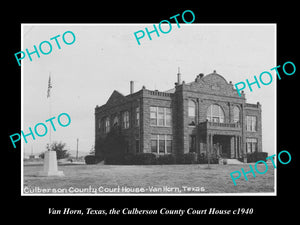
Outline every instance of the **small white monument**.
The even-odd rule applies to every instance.
[[[46,151],[44,154],[44,162],[43,171],[41,171],[39,172],[39,176],[64,176],[64,175],[63,171],[58,171],[57,160],[56,151]]]

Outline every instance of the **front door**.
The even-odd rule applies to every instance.
[[[216,152],[220,157],[225,158],[230,158],[230,136],[224,135],[214,135],[214,141],[213,139],[214,146],[214,150],[215,148]]]

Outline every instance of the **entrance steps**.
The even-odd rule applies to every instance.
[[[224,159],[222,160],[227,160],[227,164],[233,164],[231,165],[240,164],[245,164],[237,159]]]

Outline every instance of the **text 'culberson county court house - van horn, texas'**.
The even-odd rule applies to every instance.
[[[215,71],[207,75],[201,74],[197,75],[194,81],[189,83],[181,82],[181,75],[178,70],[177,81],[173,89],[163,92],[156,90],[148,90],[144,85],[141,90],[134,92],[134,84],[132,80],[130,83],[130,94],[125,96],[115,90],[105,104],[101,106],[96,106],[95,111],[95,123],[96,155],[97,153],[97,139],[105,137],[113,127],[119,127],[126,140],[126,152],[131,153],[180,154],[191,152],[207,154],[217,150],[219,155],[225,158],[242,158],[248,153],[262,151],[262,138],[261,107],[260,103],[254,104],[247,103],[244,92],[240,97],[234,88],[232,82],[228,82],[220,75]]]

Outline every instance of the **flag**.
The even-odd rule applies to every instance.
[[[50,90],[52,87],[50,74],[49,76],[48,87],[47,94],[47,98],[51,97],[50,96]]]

